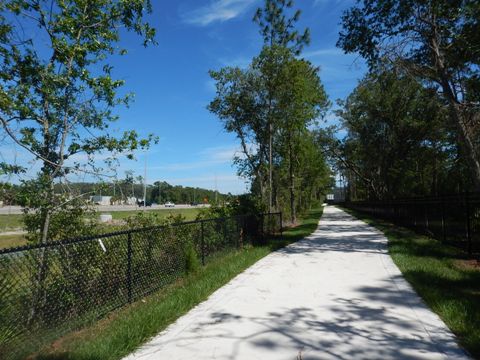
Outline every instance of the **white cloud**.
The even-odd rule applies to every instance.
[[[212,161],[223,162],[231,162],[234,156],[240,152],[239,148],[235,146],[218,146],[216,147],[212,147],[204,149],[201,153],[201,155],[207,158]]]
[[[195,25],[206,26],[214,22],[223,22],[237,17],[246,11],[251,5],[258,0],[213,0],[209,4],[183,14],[182,15],[184,22]]]
[[[181,162],[149,167],[153,170],[178,171],[210,168],[224,164],[231,164],[235,155],[239,155],[239,149],[234,146],[218,146],[204,149],[197,154],[197,160],[192,162]]]
[[[311,51],[307,51],[302,55],[306,58],[312,58],[326,56],[341,56],[345,55],[342,50],[341,50],[337,48],[326,48],[324,49],[320,49]]]

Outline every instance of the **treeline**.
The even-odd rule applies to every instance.
[[[227,67],[210,73],[216,84],[216,95],[207,108],[219,117],[226,131],[235,134],[240,144],[241,153],[234,161],[240,175],[251,181],[251,194],[256,202],[258,211],[282,210],[294,224],[298,212],[309,208],[314,202],[319,200],[331,185],[331,175],[322,151],[312,130],[330,105],[319,75],[319,69],[300,56],[303,48],[310,40],[309,29],[300,32],[294,27],[300,16],[300,11],[293,11],[293,1],[275,0],[267,0],[264,7],[257,10],[254,20],[260,27],[260,33],[264,41],[261,51],[251,62],[247,68]]]
[[[222,194],[217,191],[200,188],[188,187],[168,184],[167,182],[158,181],[151,185],[147,185],[146,190],[147,203],[155,203],[162,204],[169,201],[172,202],[185,204],[196,203],[222,204],[231,200],[235,197],[230,194]],[[84,194],[83,198],[88,198],[93,195],[112,196],[112,202],[120,203],[124,203],[130,198],[143,199],[144,190],[143,184],[133,182],[128,179],[109,183],[90,183],[86,182],[63,184],[55,184],[54,189],[57,194],[65,194],[71,197],[76,197]],[[5,205],[15,205],[21,203],[22,189],[19,185],[4,183],[0,183],[0,200]]]
[[[146,199],[147,203],[153,203],[162,204],[169,201],[171,202],[184,204],[189,203],[221,203],[227,201],[232,195],[222,194],[217,191],[191,187],[184,187],[180,185],[172,185],[166,182],[158,181],[152,185],[147,183],[146,190]],[[112,201],[118,201],[123,202],[128,198],[143,199],[144,193],[144,187],[142,183],[136,183],[128,179],[110,183],[76,183],[68,185],[69,191],[76,194],[86,194],[112,196]],[[56,185],[57,191],[65,191],[65,185]]]
[[[480,79],[478,68],[480,61],[478,50],[480,27],[480,5],[474,1],[457,2],[441,1],[418,3],[390,1],[361,1],[343,15],[343,26],[338,45],[347,52],[358,52],[368,61],[369,71],[345,101],[339,103],[341,107],[337,113],[346,136],[339,139],[337,129],[325,129],[317,134],[333,163],[346,183],[348,199],[390,199],[415,196],[434,195],[480,190]]]

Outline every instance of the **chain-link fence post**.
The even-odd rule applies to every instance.
[[[443,195],[441,198],[441,220],[442,234],[443,242],[446,242],[446,236],[445,211],[445,200]]]
[[[425,201],[423,208],[424,206],[424,218],[425,216],[424,223],[425,230],[428,234],[429,229],[429,225],[428,208],[429,204],[426,202]]]
[[[468,248],[468,254],[472,256],[472,242],[471,231],[470,206],[470,199],[468,190],[465,194],[466,217],[466,232]]]
[[[283,212],[280,212],[280,239],[283,240]]]
[[[205,263],[205,250],[204,233],[204,223],[202,220],[201,225],[201,258],[202,264],[204,267]]]
[[[128,303],[132,303],[132,237],[131,233],[128,233],[127,244],[127,275],[126,279],[127,283]]]
[[[224,245],[226,249],[228,247],[227,236],[227,218],[223,218],[222,220],[223,224],[223,233]]]
[[[235,243],[235,247],[237,250],[239,246],[240,230],[240,217],[237,217],[236,220],[236,230]]]
[[[265,223],[264,225],[265,219],[265,214],[262,213],[261,216],[260,225],[260,229],[261,243],[263,246],[266,242],[265,235]]]

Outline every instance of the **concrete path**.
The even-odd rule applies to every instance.
[[[385,237],[377,230],[333,207],[326,207],[318,229],[309,237],[263,259],[237,277],[133,354],[127,360],[226,359],[264,360],[333,359],[468,359],[467,355],[458,347],[453,336],[440,319],[428,309],[403,278],[387,253]]]

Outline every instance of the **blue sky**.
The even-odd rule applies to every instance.
[[[213,189],[216,182],[219,192],[243,193],[247,190],[245,182],[237,177],[231,161],[238,147],[234,135],[225,133],[218,119],[205,108],[215,95],[214,84],[207,71],[229,65],[247,66],[252,57],[259,53],[262,44],[257,25],[251,21],[256,8],[262,5],[263,0],[196,0],[160,1],[152,0],[154,11],[148,19],[157,30],[158,46],[143,49],[138,38],[129,33],[121,41],[130,54],[110,61],[114,68],[113,75],[126,80],[125,90],[135,93],[135,102],[127,109],[117,109],[121,119],[114,127],[120,131],[133,128],[143,135],[154,133],[160,137],[159,144],[152,147],[147,154],[147,178],[149,183],[160,180],[179,185],[204,187]],[[340,18],[342,11],[352,5],[354,1],[330,0],[296,0],[295,6],[303,11],[298,28],[310,27],[312,43],[302,55],[321,68],[320,76],[331,101],[347,97],[365,71],[364,63],[356,55],[345,55],[335,46],[340,28]],[[135,175],[143,175],[144,155],[138,154],[136,162],[122,160],[118,173],[119,178],[123,178],[127,169],[135,170]],[[20,162],[26,162],[29,156],[19,150],[2,146],[0,150],[4,158],[11,158],[15,152]],[[86,180],[85,175],[72,176],[71,181]],[[31,173],[35,171],[37,165],[30,163]],[[333,116],[329,114],[326,121],[334,121]]]

